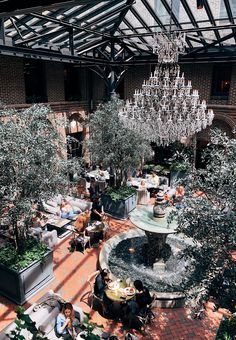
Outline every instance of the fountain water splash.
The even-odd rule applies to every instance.
[[[109,265],[111,272],[118,277],[129,278],[133,281],[137,279],[141,279],[145,285],[151,290],[162,292],[184,291],[184,286],[183,282],[187,274],[187,268],[189,264],[180,256],[183,249],[186,245],[175,237],[167,238],[167,243],[172,248],[172,253],[165,263],[165,271],[155,271],[145,263],[144,247],[147,242],[147,238],[144,236],[140,237],[135,237],[132,239],[127,239],[120,242],[111,252],[109,258]],[[129,249],[131,244],[133,249],[135,249],[135,253],[129,253]]]

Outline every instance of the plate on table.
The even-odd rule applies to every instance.
[[[128,296],[136,294],[135,293],[135,288],[131,287],[126,287],[124,290],[124,293]]]
[[[117,290],[119,287],[119,283],[115,281],[113,282],[108,283],[108,288],[111,290]]]

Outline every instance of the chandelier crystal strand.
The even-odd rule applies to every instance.
[[[191,136],[212,124],[214,115],[212,110],[207,110],[206,101],[200,101],[199,97],[198,90],[192,90],[191,80],[186,81],[183,73],[180,72],[180,67],[178,64],[178,59],[179,53],[183,53],[186,44],[185,39],[185,34],[181,33],[173,33],[159,32],[154,37],[153,51],[158,54],[158,64],[148,80],[144,80],[143,84],[141,89],[134,91],[133,100],[127,100],[125,106],[121,109],[120,116],[127,126],[129,128],[138,132],[144,138],[161,145],[167,145],[184,137]]]

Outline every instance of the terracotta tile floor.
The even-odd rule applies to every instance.
[[[55,279],[45,288],[33,297],[24,307],[27,308],[44,294],[51,289],[60,294],[67,300],[80,306],[87,312],[91,310],[86,303],[86,294],[90,290],[86,280],[89,274],[96,270],[96,266],[98,258],[99,249],[87,249],[84,254],[78,252],[70,253],[68,250],[68,243],[71,237],[70,236],[60,242],[54,252],[54,269]],[[156,318],[152,325],[148,330],[149,335],[144,336],[138,335],[139,339],[167,340],[208,339],[214,339],[216,334],[223,311],[213,312],[210,302],[207,309],[207,317],[203,320],[193,320],[188,317],[188,309],[184,308],[174,309],[155,309]],[[0,331],[16,317],[14,312],[16,305],[8,300],[0,296]],[[113,334],[117,335],[119,339],[125,339],[121,329],[121,325],[105,319],[100,316],[97,312],[91,311],[93,320],[104,325],[105,330]],[[124,221],[111,220],[108,236],[109,237],[133,227],[130,222]]]

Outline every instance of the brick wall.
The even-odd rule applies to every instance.
[[[54,102],[63,101],[65,100],[64,81],[64,66],[62,63],[54,62],[46,62],[45,66],[46,72],[47,88],[48,102]]]
[[[92,71],[91,76],[92,86],[92,90],[93,106],[95,110],[96,106],[96,105],[106,97],[107,89],[105,83],[102,78]]]
[[[135,89],[140,89],[144,80],[149,78],[151,72],[150,69],[150,65],[146,65],[148,66],[143,66],[133,67],[128,70],[125,76],[124,81],[124,95],[125,99],[130,98],[132,98]]]
[[[4,56],[0,56],[0,101],[5,104],[9,104],[24,103],[25,101],[25,87],[24,82],[23,63],[23,59],[21,58]]]
[[[206,100],[208,105],[213,107],[215,113],[219,115],[221,118],[228,117],[236,121],[236,62],[232,66],[232,73],[229,100],[215,100],[211,99],[211,89],[213,64],[208,63],[206,64],[185,64],[181,65],[181,69],[185,74],[186,80],[191,79],[193,87],[199,90],[200,98]],[[23,65],[23,59],[15,57],[0,56],[0,100],[6,104],[25,104],[25,91]],[[93,110],[99,102],[106,97],[106,87],[104,81],[95,73],[86,68],[80,68],[78,73],[81,90],[82,101],[75,103],[77,111],[83,108],[87,111],[89,107],[89,99],[93,98]],[[62,63],[45,61],[46,69],[48,102],[60,102],[63,107],[64,95],[64,67]],[[135,90],[141,87],[144,79],[148,79],[150,75],[150,64],[145,66],[131,67],[126,73],[124,81],[124,88],[125,98],[131,98]]]

